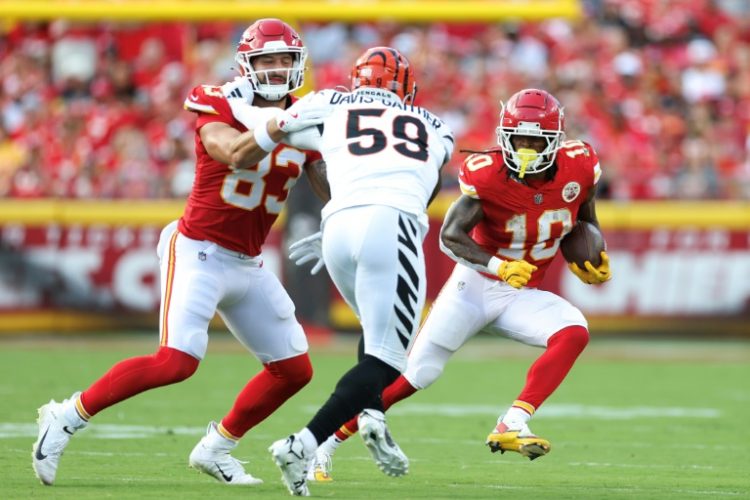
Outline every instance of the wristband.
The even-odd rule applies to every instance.
[[[496,256],[492,256],[490,260],[487,265],[487,270],[494,275],[499,277],[499,271],[500,267],[504,261]]]
[[[256,143],[262,150],[269,153],[273,151],[279,143],[274,141],[270,136],[267,130],[267,123],[263,123],[254,129],[253,135]]]

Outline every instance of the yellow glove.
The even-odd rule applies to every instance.
[[[515,288],[520,288],[526,285],[530,279],[533,272],[537,270],[537,267],[523,260],[505,261],[493,256],[488,265],[488,269],[499,277],[504,281]]]
[[[609,259],[606,252],[602,251],[600,255],[601,257],[601,262],[599,266],[595,268],[590,261],[584,262],[585,270],[580,269],[575,263],[569,263],[568,266],[571,271],[583,282],[587,284],[600,284],[607,281],[612,278],[609,263]]]

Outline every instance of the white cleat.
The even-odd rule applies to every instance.
[[[52,400],[38,409],[38,437],[32,448],[32,465],[36,475],[42,483],[49,486],[54,484],[60,459],[70,439],[77,430],[85,427],[85,423],[72,424],[65,419],[63,411],[65,400],[61,404]]]
[[[309,490],[306,483],[307,471],[312,458],[306,456],[303,445],[298,436],[294,434],[285,439],[278,440],[271,445],[268,450],[271,454],[274,462],[280,468],[282,475],[282,480],[287,487],[290,493],[295,496],[310,496]]]
[[[390,476],[400,476],[408,474],[409,460],[400,448],[393,440],[387,427],[384,414],[378,410],[366,409],[358,417],[359,432],[378,467],[386,474]]]
[[[332,456],[319,448],[316,452],[307,474],[307,480],[317,482],[332,482],[333,480],[331,475],[332,467]]]
[[[213,477],[221,483],[229,485],[256,485],[264,483],[261,479],[257,478],[246,472],[241,461],[231,456],[230,452],[237,446],[236,442],[226,438],[219,433],[215,422],[210,422],[206,434],[193,449],[189,457],[189,466]]]

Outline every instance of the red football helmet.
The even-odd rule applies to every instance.
[[[564,115],[562,106],[556,98],[546,91],[537,89],[524,89],[510,97],[507,103],[501,103],[500,124],[496,129],[497,140],[505,159],[505,164],[522,178],[524,175],[538,173],[550,168],[554,163],[557,152],[560,148],[565,137],[564,128]],[[517,135],[524,136],[544,137],[548,143],[544,151],[536,151],[529,149],[515,150],[510,138]]]
[[[266,99],[272,101],[280,100],[288,94],[301,87],[304,82],[304,74],[307,51],[295,30],[279,19],[269,18],[258,20],[247,28],[243,33],[240,40],[235,58],[240,67],[240,73],[249,79],[255,93]],[[286,84],[277,84],[263,83],[258,74],[266,73],[270,70],[256,71],[252,63],[253,59],[261,54],[290,53],[294,56],[294,63],[291,68],[273,69],[272,72],[287,71]],[[267,78],[262,80],[268,82]]]
[[[351,72],[352,90],[362,87],[380,88],[395,93],[403,102],[408,98],[412,103],[417,89],[413,70],[407,59],[398,50],[388,47],[381,46],[368,49],[358,58]]]

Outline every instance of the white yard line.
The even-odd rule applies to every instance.
[[[647,418],[695,418],[716,419],[721,417],[721,413],[718,409],[706,408],[653,407],[642,406],[618,408],[598,406],[550,404],[541,408],[537,414],[537,418],[546,419],[571,418],[594,420],[625,420]],[[179,435],[200,436],[205,433],[205,427],[124,425],[120,424],[95,424],[81,431],[86,437],[105,439],[123,439],[144,438],[162,435]],[[391,415],[429,415],[455,417],[476,416],[486,416],[491,419],[495,418],[500,410],[496,405],[467,405],[407,403],[395,407],[387,412]],[[37,435],[38,429],[36,423],[0,423],[0,438],[29,437]],[[310,405],[304,407],[305,411],[313,412],[318,408]]]
[[[535,419],[544,418],[580,418],[600,420],[624,420],[644,418],[702,418],[713,419],[721,417],[721,413],[718,409],[708,408],[653,407],[644,406],[616,408],[612,407],[579,405],[573,404],[550,404],[542,407],[535,415]],[[475,416],[487,415],[496,418],[498,414],[504,408],[494,405],[473,405],[406,403],[394,407],[388,410],[388,415],[433,415],[454,417]],[[306,411],[313,412],[318,408],[311,406],[305,406]]]

